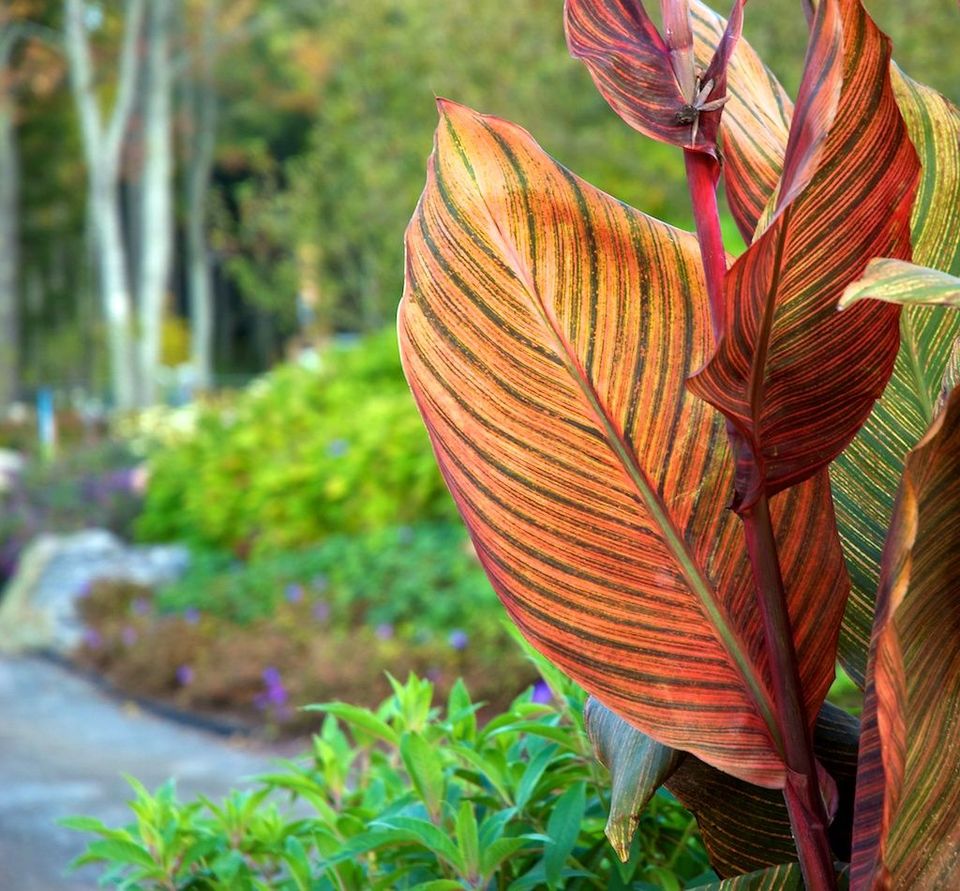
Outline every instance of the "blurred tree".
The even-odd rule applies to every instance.
[[[44,90],[51,80],[42,76],[41,69],[48,64],[57,64],[45,46],[56,35],[30,18],[37,12],[38,4],[32,0],[12,0],[0,8],[0,409],[4,408],[18,396],[20,369],[21,310],[20,306],[21,170],[18,136],[18,101],[21,93]]]
[[[129,0],[124,21],[112,111],[105,122],[101,110],[88,35],[88,21],[103,14],[99,7],[85,7],[83,0],[66,0],[64,42],[70,66],[73,89],[81,124],[89,182],[88,203],[98,267],[102,309],[107,328],[110,359],[111,390],[118,406],[125,409],[134,407],[139,400],[138,370],[133,323],[133,309],[126,248],[118,198],[121,153],[136,93],[138,70],[138,43],[145,13],[145,0]]]

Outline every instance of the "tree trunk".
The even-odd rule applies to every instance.
[[[195,73],[187,75],[184,88],[184,100],[190,118],[187,143],[186,206],[186,254],[189,309],[191,321],[191,362],[197,387],[203,391],[213,386],[213,345],[214,301],[210,252],[207,237],[207,207],[214,155],[217,114],[217,100],[213,78],[213,68],[216,52],[216,15],[219,5],[218,0],[207,0]]]
[[[14,118],[13,97],[3,85],[4,77],[9,67],[13,41],[0,34],[0,410],[16,399],[19,386],[19,305],[18,282],[19,237],[19,159]]]
[[[135,94],[138,45],[143,20],[144,0],[131,0],[127,3],[114,109],[106,126],[102,121],[94,81],[93,67],[86,32],[82,0],[66,0],[64,42],[70,68],[72,85],[79,115],[89,181],[89,217],[93,234],[102,310],[106,327],[112,392],[117,406],[122,409],[134,408],[139,402],[138,373],[132,319],[132,300],[128,278],[126,250],[120,215],[118,190],[121,151]]]
[[[141,398],[147,404],[154,404],[161,360],[162,334],[172,255],[172,191],[173,187],[172,90],[172,65],[170,51],[172,16],[172,3],[166,0],[150,4],[147,28],[146,88],[144,95],[144,163],[141,184],[142,196],[140,204],[139,241],[141,252],[138,267],[139,342]]]

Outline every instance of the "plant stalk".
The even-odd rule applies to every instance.
[[[810,891],[836,891],[836,880],[833,859],[826,831],[828,823],[819,783],[810,730],[807,725],[798,665],[775,537],[766,494],[741,515],[764,629],[765,647],[769,661],[776,716],[783,742],[787,779],[784,795],[806,888]],[[716,190],[719,172],[719,162],[704,153],[684,150],[685,164],[705,276],[715,344],[727,325],[724,286],[726,259],[720,226]],[[744,446],[742,440],[728,421],[727,428],[735,460]]]

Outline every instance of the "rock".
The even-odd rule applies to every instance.
[[[19,452],[7,449],[0,449],[0,494],[10,491],[17,479],[21,476],[26,465],[26,458]]]
[[[7,585],[0,600],[0,653],[19,653],[35,650],[47,650],[66,655],[80,643],[84,631],[76,610],[76,602],[98,579],[123,580],[151,587],[173,581],[183,573],[189,560],[188,550],[180,545],[148,546],[129,546],[108,531],[95,529],[67,535],[43,534],[29,544],[21,556],[16,574]]]

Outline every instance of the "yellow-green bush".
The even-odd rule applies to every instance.
[[[171,438],[158,437],[149,449],[149,480],[144,510],[136,528],[141,538],[152,540],[182,539],[198,545],[227,548],[241,555],[269,553],[313,543],[332,533],[368,531],[390,525],[454,517],[453,508],[431,456],[428,441],[402,377],[393,332],[383,332],[350,347],[333,347],[312,365],[283,365],[232,397],[195,410],[192,432]]]

